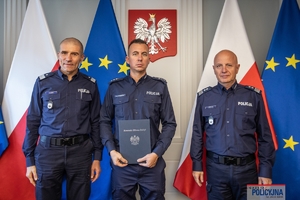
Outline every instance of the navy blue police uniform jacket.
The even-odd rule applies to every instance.
[[[32,94],[30,105],[28,109],[26,134],[23,145],[23,149],[26,159],[26,165],[31,166],[35,165],[34,156],[34,152],[39,136],[60,137],[64,138],[81,135],[88,134],[90,137],[94,146],[93,156],[95,160],[101,160],[103,145],[101,144],[99,123],[100,117],[100,107],[101,109],[100,97],[97,84],[95,79],[80,72],[73,76],[72,80],[68,81],[68,77],[59,70],[53,72],[47,73],[38,77],[35,83]]]
[[[171,100],[166,81],[164,79],[148,76],[150,75],[145,75],[137,83],[129,76],[122,78],[112,80],[107,91],[104,102],[101,109],[100,120],[100,125],[102,142],[107,148],[109,152],[113,150],[118,150],[119,146],[119,135],[117,134],[112,134],[112,122],[115,121],[115,128],[114,132],[118,133],[118,120],[125,120],[146,119],[150,119],[150,128],[152,152],[156,153],[159,157],[162,156],[169,146],[176,130],[176,122]],[[161,133],[159,130],[160,121],[162,125]]]
[[[241,85],[236,82],[232,87],[227,90],[220,84],[213,87],[209,87],[204,89],[198,93],[195,111],[192,136],[190,153],[193,163],[193,171],[203,171],[203,165],[202,161],[203,153],[203,144],[207,150],[219,155],[237,157],[245,157],[256,152],[258,142],[259,176],[261,177],[272,178],[272,168],[275,158],[274,144],[272,138],[268,121],[266,115],[264,104],[260,90],[251,86],[247,86]],[[203,138],[205,132],[206,138],[205,145]],[[257,134],[257,143],[256,137]]]

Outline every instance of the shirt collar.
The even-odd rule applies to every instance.
[[[238,85],[237,81],[235,81],[233,85],[227,90],[224,86],[219,83],[218,84],[217,86],[220,93],[225,92],[231,92],[229,91],[235,92],[236,89]]]
[[[142,76],[136,84],[141,84],[142,83],[147,79],[148,75],[146,74],[143,76]],[[129,74],[127,77],[127,81],[128,80],[130,84],[135,84],[135,80],[132,78],[131,77]]]
[[[67,75],[63,74],[60,69],[62,68],[60,66],[58,71],[57,69],[59,77],[63,80],[65,77],[67,80]],[[73,75],[72,79],[73,79],[77,78],[79,74],[79,69],[75,75]]]

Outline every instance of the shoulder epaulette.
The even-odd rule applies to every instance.
[[[250,90],[253,91],[254,91],[259,94],[261,93],[261,90],[252,86],[245,86],[245,88]]]
[[[153,79],[158,80],[164,83],[165,84],[168,82],[164,79],[159,77],[153,77],[151,76]]]
[[[89,80],[94,83],[96,83],[96,79],[92,77],[88,77],[88,81]]]
[[[87,75],[82,73],[83,77],[89,80],[94,83],[96,83],[96,79]]]
[[[110,81],[110,84],[117,82],[118,82],[124,79],[124,77],[122,78],[115,78]]]
[[[46,73],[44,74],[39,76],[39,79],[40,81],[45,79],[54,75],[54,73],[52,72],[48,72],[50,73]]]
[[[213,88],[210,86],[208,87],[207,87],[203,89],[197,93],[198,95],[199,96],[211,90]]]

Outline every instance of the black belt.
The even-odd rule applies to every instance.
[[[208,150],[206,154],[208,158],[213,159],[214,162],[217,163],[227,165],[235,165],[239,166],[241,165],[245,165],[255,160],[255,154],[251,154],[245,157],[239,157],[223,156],[216,154]]]
[[[84,134],[84,135],[75,136],[66,138],[56,137],[40,136],[40,141],[43,142],[44,142],[53,146],[71,146],[77,144],[79,144],[83,142],[89,138],[89,136],[88,134]]]

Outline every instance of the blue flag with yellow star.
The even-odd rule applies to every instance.
[[[86,46],[84,52],[86,57],[82,64],[80,68],[81,72],[85,73],[97,79],[98,84],[101,98],[101,102],[103,102],[105,95],[107,89],[110,81],[115,78],[120,77],[124,77],[127,73],[129,69],[125,61],[125,57],[126,55],[123,43],[115,16],[111,0],[100,0],[98,7]]]
[[[100,0],[91,29],[85,49],[85,60],[81,63],[80,71],[93,77],[97,80],[101,98],[102,104],[110,81],[115,78],[126,76],[129,68],[124,60],[126,55],[123,43],[116,19],[111,0]],[[90,200],[107,200],[111,199],[111,175],[110,158],[106,148],[103,150],[103,157],[101,163],[101,173],[99,178],[96,182],[92,183],[92,188]]]
[[[8,146],[8,140],[6,131],[4,123],[4,119],[3,118],[1,106],[0,107],[0,156],[2,155],[5,150]]]
[[[262,77],[270,112],[278,142],[278,149],[276,153],[276,159],[273,171],[273,184],[286,184],[286,199],[299,199],[300,171],[300,123],[299,119],[300,107],[300,12],[297,0],[283,0],[280,10],[263,71]]]

